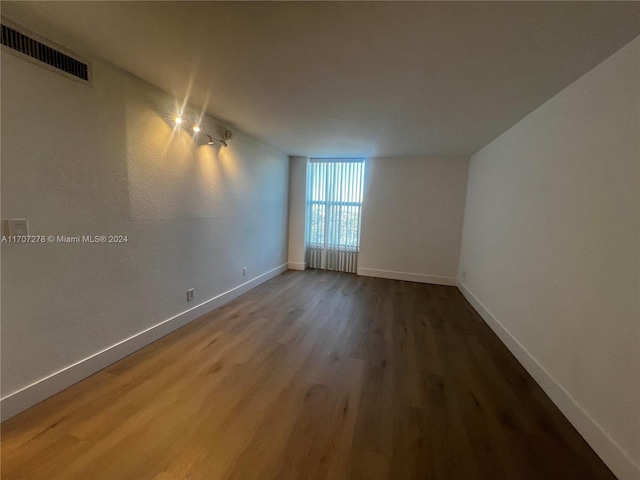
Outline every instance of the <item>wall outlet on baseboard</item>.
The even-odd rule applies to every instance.
[[[247,268],[245,267],[243,267],[242,272],[243,277],[247,275]]]
[[[466,271],[462,271],[461,273],[461,277],[462,279],[466,279]]]
[[[29,236],[28,219],[9,219],[5,221],[5,232],[7,236]]]
[[[192,288],[187,290],[187,302],[189,302],[193,300],[194,298],[194,289]]]

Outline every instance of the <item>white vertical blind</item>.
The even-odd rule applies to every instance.
[[[361,210],[363,198],[364,170],[365,164],[364,160],[320,159],[311,159],[307,182],[307,260],[309,267],[343,271],[355,273],[357,268],[357,256],[359,249]]]

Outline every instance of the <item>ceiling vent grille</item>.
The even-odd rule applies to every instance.
[[[3,24],[1,26],[1,44],[5,46],[46,64],[52,67],[85,81],[89,81],[89,70],[88,65],[64,53],[25,35]]]

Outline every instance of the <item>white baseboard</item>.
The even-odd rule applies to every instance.
[[[404,272],[391,271],[366,268],[359,268],[357,270],[358,275],[406,281],[441,285],[452,286],[456,286],[456,279],[454,278],[428,275]]]
[[[462,282],[458,281],[457,286],[465,297],[489,326],[562,412],[594,450],[620,480],[640,480],[640,468],[609,435],[581,406],[546,370],[483,304],[469,290]]]
[[[302,271],[307,269],[307,263],[305,262],[288,262],[288,268],[292,270],[300,270]]]
[[[161,322],[54,373],[0,399],[0,417],[3,421],[19,413],[138,350],[207,313],[227,303],[241,295],[287,270],[287,264],[283,264],[259,276]]]

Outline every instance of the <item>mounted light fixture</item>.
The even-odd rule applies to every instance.
[[[194,133],[194,137],[199,135],[203,135],[207,137],[209,145],[213,145],[217,142],[226,147],[228,146],[233,134],[230,130],[225,130],[223,138],[219,139],[212,136],[203,132],[200,126],[199,119],[198,123],[194,122],[193,123],[188,119],[185,125],[185,119],[183,119],[181,113],[176,113],[173,119],[176,127],[180,127],[187,128],[190,126]]]
[[[210,135],[206,135],[208,139],[208,144],[211,145],[215,144],[215,142],[221,143],[224,147],[228,147],[228,141],[231,140],[232,136],[232,132],[229,130],[225,130],[224,137],[224,139],[220,139],[214,138]]]
[[[218,139],[214,138],[209,135],[205,135],[208,137],[208,144],[210,145],[214,145],[216,141],[217,142],[221,143],[224,147],[227,147],[228,145],[226,141],[222,139]]]

